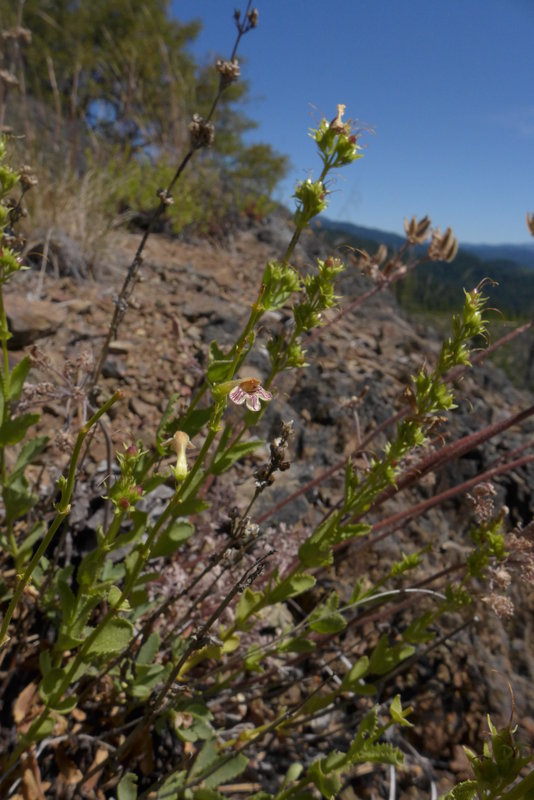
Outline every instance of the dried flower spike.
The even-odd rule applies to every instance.
[[[526,218],[527,226],[532,236],[534,236],[534,212],[530,215],[527,211]]]

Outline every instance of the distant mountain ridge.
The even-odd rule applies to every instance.
[[[523,244],[499,244],[493,245],[465,243],[460,243],[460,249],[473,254],[482,260],[494,262],[500,260],[508,262],[513,262],[517,265],[534,269],[534,245],[527,242]],[[331,220],[327,218],[321,218],[317,226],[319,228],[346,234],[351,237],[372,242],[383,243],[390,247],[398,248],[404,241],[404,237],[397,234],[379,229],[362,226],[348,222]]]
[[[495,281],[493,285],[486,282],[484,292],[488,297],[492,307],[497,308],[509,319],[519,320],[531,317],[534,306],[534,245],[468,245],[461,245],[457,255],[452,263],[437,262],[421,263],[402,280],[394,285],[394,292],[401,305],[408,311],[452,311],[457,309],[461,296],[462,288],[471,289],[488,277]],[[328,239],[332,247],[340,247],[346,245],[355,249],[365,249],[372,255],[381,243],[392,249],[398,249],[406,240],[398,234],[343,222],[322,219],[314,228]],[[427,245],[414,248],[415,254],[420,257],[427,251]]]

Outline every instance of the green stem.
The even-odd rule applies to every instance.
[[[81,429],[78,435],[71,459],[68,476],[61,488],[61,498],[56,507],[57,514],[44,538],[35,553],[24,573],[18,581],[11,601],[0,628],[0,646],[6,641],[8,627],[14,612],[21,597],[30,580],[32,574],[55,535],[62,521],[70,512],[70,501],[74,486],[77,464],[83,443],[90,430],[100,418],[123,394],[118,390],[90,419]]]
[[[533,771],[528,775],[517,785],[509,791],[501,795],[501,800],[523,800],[527,795],[527,791],[531,793],[534,788],[534,771]]]
[[[7,343],[7,337],[9,332],[4,303],[2,287],[0,283],[0,332],[2,336],[3,369],[2,380],[3,407],[2,414],[2,425],[6,422],[9,417],[10,405],[9,401],[10,379],[9,361]],[[5,486],[6,478],[5,455],[5,448],[0,446],[0,476],[3,487]]]

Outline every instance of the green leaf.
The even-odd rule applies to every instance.
[[[459,784],[446,794],[441,797],[441,800],[474,800],[477,796],[477,786],[475,781],[469,780]]]
[[[415,648],[408,644],[402,643],[398,643],[390,647],[385,634],[380,637],[379,642],[374,649],[370,657],[369,670],[370,674],[382,675],[394,669],[400,662],[411,656],[415,652]]]
[[[166,670],[163,664],[155,663],[148,665],[141,665],[137,666],[135,680],[132,685],[131,690],[132,696],[139,699],[147,699],[155,687],[161,680]]]
[[[187,414],[185,420],[182,421],[178,420],[178,424],[175,426],[177,431],[179,428],[189,435],[190,439],[193,439],[205,426],[208,422],[210,418],[213,406],[212,405],[201,409],[195,409],[191,412]],[[176,430],[172,430],[173,426],[171,428],[173,434]]]
[[[291,639],[290,639],[277,646],[277,652],[283,653],[284,652],[306,653],[313,652],[316,648],[315,643],[303,637],[296,637]]]
[[[232,367],[234,359],[231,354],[226,355],[219,346],[216,341],[212,341],[209,350],[209,365],[206,374],[208,381],[212,384],[217,384],[229,380],[232,376]]]
[[[222,453],[215,461],[210,470],[215,475],[221,474],[228,470],[237,460],[254,451],[264,444],[263,440],[254,440],[245,442],[238,442]]]
[[[28,511],[32,508],[36,501],[36,497],[30,492],[28,482],[24,476],[20,474],[17,478],[9,482],[3,489],[3,497],[5,509],[5,518],[4,522],[6,526],[10,526],[17,520],[25,516]]]
[[[39,655],[39,667],[43,676],[44,677],[52,668],[51,655],[50,650],[42,650]]]
[[[304,566],[310,567],[327,566],[333,563],[333,547],[342,542],[364,535],[370,531],[371,526],[363,523],[341,525],[339,511],[319,526],[309,538],[299,547],[299,559]]]
[[[307,715],[312,715],[332,705],[338,696],[339,692],[335,690],[323,695],[311,695],[305,703],[303,707],[303,712]]]
[[[178,770],[167,777],[160,790],[158,793],[157,797],[165,798],[165,800],[175,800],[175,796],[170,793],[173,791],[178,791],[183,785],[188,775],[187,770]]]
[[[82,559],[78,567],[77,574],[77,580],[84,591],[88,591],[89,587],[94,588],[94,584],[99,580],[102,566],[103,557],[100,550],[96,549],[87,553]],[[102,598],[103,600],[105,590],[102,588]]]
[[[53,668],[46,673],[41,681],[39,687],[40,694],[47,707],[64,714],[70,713],[76,706],[77,700],[76,695],[72,695],[63,699],[59,699],[54,697],[60,689],[66,674],[65,669],[57,668]]]
[[[146,529],[148,514],[137,509],[130,512],[129,515],[132,525],[131,529],[120,533],[114,541],[113,544],[113,549],[118,549],[128,544],[132,544],[140,540]]]
[[[48,436],[37,436],[22,446],[17,457],[14,469],[10,474],[8,483],[21,473],[23,473],[27,465],[31,463],[35,457],[43,451],[48,441]]]
[[[27,739],[24,735],[21,736],[20,743],[25,745],[25,749],[29,749],[34,744],[47,738],[53,734],[56,724],[56,720],[49,716],[42,724],[37,732],[32,735],[31,739]]]
[[[302,764],[298,762],[294,762],[288,769],[282,783],[281,788],[283,788],[287,786],[291,783],[298,780],[304,768]]]
[[[57,581],[57,586],[60,602],[62,620],[62,624],[67,628],[69,627],[72,621],[74,611],[76,607],[76,599],[66,580],[62,579]]]
[[[336,771],[332,772],[325,772],[325,765],[326,759],[320,759],[311,764],[307,771],[307,776],[313,783],[320,792],[322,796],[328,800],[332,800],[337,796],[340,791],[342,786],[342,782],[340,774]]]
[[[315,609],[310,618],[309,626],[311,630],[323,634],[333,634],[342,631],[346,626],[346,621],[342,614],[337,610],[339,602],[338,594],[332,593],[324,605]]]
[[[152,663],[159,649],[160,643],[160,637],[158,633],[154,631],[148,638],[139,651],[136,661],[137,665],[147,665]]]
[[[402,708],[401,698],[399,694],[397,694],[391,703],[389,709],[392,720],[397,724],[407,727],[413,727],[413,724],[406,718],[414,709],[410,706],[405,709]]]
[[[114,607],[118,611],[126,611],[131,610],[130,604],[126,598],[119,605],[119,601],[122,593],[121,589],[115,585],[110,586],[108,591],[107,600],[110,606]]]
[[[275,310],[282,307],[285,304],[292,294],[299,290],[301,285],[301,280],[296,270],[286,264],[282,264],[273,260],[266,265],[262,279],[262,283],[264,287],[264,293],[262,299],[262,304],[265,310]]]
[[[235,621],[236,625],[240,626],[254,613],[260,610],[265,605],[265,596],[263,592],[256,592],[247,587],[242,594],[241,597],[236,606],[235,613]]]
[[[195,529],[191,523],[182,521],[174,521],[168,530],[163,531],[152,549],[150,556],[152,558],[166,557],[172,554],[186,541],[193,535]]]
[[[121,779],[117,788],[117,796],[118,800],[136,800],[137,796],[137,788],[138,776],[128,771]]]
[[[31,367],[29,356],[26,356],[14,367],[10,375],[9,382],[9,399],[14,402],[19,400],[25,381]]]
[[[281,602],[301,594],[312,588],[316,583],[316,579],[311,575],[304,573],[297,573],[288,577],[276,585],[273,589],[269,591],[266,598],[269,604],[273,604]]]
[[[428,631],[428,627],[433,621],[435,617],[434,612],[428,611],[423,614],[410,623],[403,633],[403,637],[404,641],[414,644],[422,643],[430,641],[436,636],[432,631]]]
[[[356,580],[352,593],[349,600],[349,605],[356,603],[364,594],[365,582],[363,578]]]
[[[174,730],[181,740],[193,742],[200,740],[209,740],[213,738],[214,732],[211,722],[213,715],[207,707],[198,702],[184,701],[177,706],[176,710],[172,712],[171,717]]]
[[[22,440],[31,426],[37,423],[40,418],[40,414],[33,414],[27,413],[14,418],[5,420],[0,429],[0,447],[10,446],[16,444]]]
[[[399,766],[403,764],[404,760],[402,752],[397,748],[389,744],[379,742],[372,744],[365,744],[351,759],[351,764],[371,762]]]
[[[361,687],[363,677],[368,673],[369,665],[369,658],[366,656],[362,656],[351,668],[348,673],[344,676],[341,687],[345,691],[358,691]]]
[[[221,765],[211,774],[205,780],[205,784],[207,788],[212,788],[223,785],[227,782],[239,776],[246,768],[248,764],[248,759],[242,754],[237,754],[231,758],[223,757],[219,759]]]
[[[35,543],[44,537],[47,529],[45,523],[39,520],[34,526],[30,533],[24,539],[18,551],[19,558],[20,557],[26,558],[33,550]]]
[[[180,502],[179,507],[180,516],[185,517],[200,513],[209,507],[210,504],[202,499],[194,496],[189,496]],[[200,469],[200,482],[203,482],[204,476]]]
[[[127,620],[123,618],[116,618],[109,621],[90,646],[87,655],[106,655],[118,652],[126,648],[134,634],[134,630],[132,624]]]

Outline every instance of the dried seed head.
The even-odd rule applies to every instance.
[[[329,127],[337,133],[349,135],[350,133],[350,122],[344,123],[342,119],[346,109],[346,105],[342,104],[337,104],[337,116],[330,122]]]
[[[217,59],[216,64],[216,68],[220,75],[220,84],[222,90],[238,79],[240,75],[240,67],[236,58],[232,61],[228,60]]]
[[[254,8],[253,10],[248,13],[247,17],[251,28],[253,28],[257,27],[259,15],[259,12],[257,8]]]
[[[427,215],[418,222],[414,215],[409,222],[406,218],[404,221],[404,226],[407,239],[411,245],[421,244],[426,240],[431,224],[431,219]]]
[[[22,186],[25,191],[29,189],[33,186],[37,185],[38,181],[37,177],[34,174],[32,168],[28,165],[23,165],[20,169],[19,176],[19,180]]]
[[[7,87],[17,87],[19,84],[19,80],[13,74],[6,70],[0,70],[0,81]]]
[[[381,244],[376,252],[372,256],[364,250],[357,250],[358,256],[358,266],[367,277],[371,278],[374,282],[379,282],[382,278],[380,271],[380,267],[387,258],[388,252],[386,245]]]
[[[87,374],[92,374],[94,367],[94,358],[93,354],[88,351],[82,351],[82,353],[78,356],[77,361],[78,366],[81,371]]]
[[[156,192],[157,196],[159,197],[160,201],[163,206],[168,206],[173,205],[174,201],[173,197],[167,190],[162,188],[158,188]]]
[[[213,124],[203,119],[200,115],[195,113],[189,125],[190,139],[193,149],[200,149],[205,147],[209,147],[213,144],[215,135]]]
[[[435,229],[432,234],[432,239],[428,249],[428,255],[430,259],[437,261],[444,261],[449,262],[453,261],[456,256],[458,249],[458,241],[454,236],[451,228],[449,227],[442,235],[439,228]]]
[[[486,481],[478,484],[474,487],[471,494],[467,494],[467,499],[473,507],[474,513],[476,518],[479,523],[490,520],[494,512],[494,498],[496,494],[496,490],[492,483]]]
[[[503,566],[499,565],[494,569],[490,571],[491,578],[496,587],[502,590],[506,590],[510,586],[512,577],[509,571]]]
[[[29,44],[32,38],[31,31],[28,29],[21,26],[18,26],[2,32],[0,36],[3,41],[13,40],[17,40],[25,44]]]
[[[526,218],[527,226],[532,236],[534,236],[534,212],[530,215],[527,211]]]
[[[483,602],[487,603],[496,615],[501,618],[509,618],[513,616],[514,612],[514,604],[508,597],[498,594],[492,592],[490,595],[482,598]]]
[[[70,452],[74,444],[75,438],[71,431],[65,430],[60,430],[56,435],[54,442],[55,446],[62,452]]]

